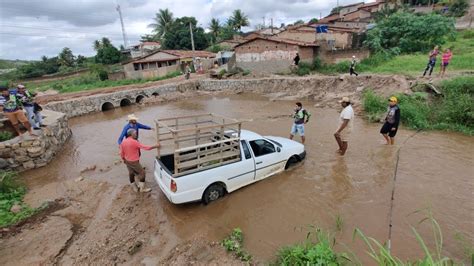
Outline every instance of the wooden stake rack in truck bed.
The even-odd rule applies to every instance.
[[[235,162],[240,161],[240,135],[242,122],[234,119],[210,113],[204,114],[155,119],[157,139],[157,143],[163,146],[165,142],[173,144],[173,154],[163,155],[163,157],[167,156],[167,162],[173,157],[173,165],[167,167],[173,177],[177,177]],[[158,150],[158,158],[160,159],[160,150]]]

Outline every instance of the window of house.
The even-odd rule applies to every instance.
[[[163,66],[161,62],[158,62],[158,68],[161,68]]]
[[[169,65],[176,65],[176,61],[169,61]]]
[[[152,69],[156,69],[157,67],[157,66],[156,62],[151,62],[153,63],[149,63],[149,68]]]
[[[134,70],[136,71],[140,70],[140,65],[138,63],[134,63],[133,66],[134,66]]]
[[[142,69],[145,69],[143,70],[148,69],[149,69],[149,64],[147,63],[142,63]]]
[[[256,157],[262,156],[276,152],[274,145],[268,141],[267,141],[263,139],[259,139],[259,140],[250,141],[250,145],[255,156]]]

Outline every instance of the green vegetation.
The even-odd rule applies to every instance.
[[[361,238],[369,249],[368,254],[373,258],[377,265],[383,266],[388,265],[400,266],[423,265],[436,266],[455,265],[453,261],[450,258],[442,256],[443,242],[443,237],[441,229],[437,221],[432,216],[429,211],[427,217],[420,221],[419,224],[420,225],[426,222],[429,222],[431,226],[435,243],[435,250],[433,251],[429,249],[421,236],[413,225],[411,228],[419,244],[424,252],[424,258],[409,262],[405,262],[399,258],[391,254],[387,246],[383,245],[373,238],[369,237],[366,237],[360,229],[355,229],[354,233],[354,237],[358,236]]]
[[[239,228],[234,228],[231,234],[222,241],[222,244],[225,249],[229,252],[233,252],[234,253],[236,257],[245,262],[249,262],[252,260],[252,256],[247,252],[243,249],[243,234],[241,229]]]
[[[0,227],[3,227],[14,224],[30,216],[36,212],[36,210],[31,208],[21,201],[26,193],[25,187],[14,180],[16,176],[15,173],[11,172],[0,171]],[[21,210],[17,213],[11,212],[11,208],[15,205],[21,206]]]
[[[41,91],[45,91],[49,89],[53,89],[58,91],[60,93],[64,93],[81,91],[94,89],[126,85],[138,84],[155,81],[163,80],[176,77],[181,75],[181,72],[175,71],[168,74],[164,76],[148,79],[127,79],[114,81],[112,80],[101,80],[99,74],[89,74],[64,80],[60,80],[45,82],[40,85],[26,83],[26,86],[33,89]]]
[[[2,142],[13,138],[14,136],[11,132],[7,131],[0,131],[0,142]]]
[[[341,231],[343,230],[344,225],[344,221],[341,215],[337,213],[335,221],[336,229],[336,230],[340,232]]]
[[[306,239],[302,244],[298,244],[282,248],[278,253],[276,264],[279,265],[342,265],[351,260],[349,260],[346,254],[342,253],[336,253],[333,248],[335,243],[335,239],[334,236],[317,228],[313,231],[309,232]]]
[[[30,61],[22,60],[12,60],[0,59],[0,69],[13,69],[18,67],[22,65],[24,65],[30,63]]]
[[[468,135],[474,135],[474,76],[462,76],[449,80],[443,81],[440,86],[443,96],[436,98],[428,97],[428,94],[423,92],[416,92],[411,95],[397,95],[401,112],[401,120],[404,125],[414,129],[429,129],[458,131]],[[369,89],[364,92],[363,99],[363,105],[367,116],[371,121],[378,120],[386,110],[387,106],[387,100],[380,96],[376,95]]]
[[[367,38],[364,44],[375,52],[390,53],[397,54],[402,53],[423,52],[427,51],[436,45],[443,45],[454,31],[454,19],[437,14],[432,13],[423,15],[414,14],[409,12],[399,11],[384,19],[380,20],[375,27],[367,32]]]

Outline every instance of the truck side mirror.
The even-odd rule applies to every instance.
[[[281,148],[279,147],[277,147],[277,152],[281,152]]]

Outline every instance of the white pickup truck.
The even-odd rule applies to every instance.
[[[218,139],[211,143],[199,146],[200,151],[225,143],[228,145],[234,141],[235,145],[232,150],[237,153],[231,154],[230,148],[220,154],[220,158],[229,158],[227,163],[215,166],[200,165],[188,173],[176,174],[175,168],[177,164],[174,157],[177,152],[160,156],[155,159],[154,170],[154,177],[160,188],[166,196],[172,203],[177,204],[201,200],[206,204],[216,200],[225,194],[232,192],[242,187],[261,180],[285,170],[292,164],[304,159],[306,154],[303,144],[281,137],[265,136],[246,130],[241,130],[239,125],[240,138],[237,138],[236,133],[226,133],[224,139]],[[186,166],[184,162],[180,167]],[[227,153],[230,155],[222,155]]]

